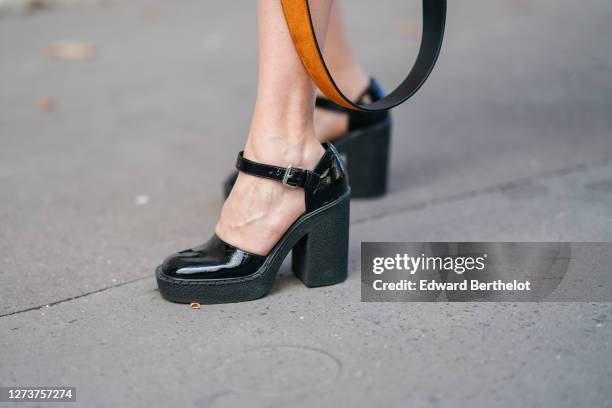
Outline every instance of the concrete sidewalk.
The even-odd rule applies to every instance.
[[[566,0],[488,2],[475,0],[449,5],[448,35],[439,65],[418,97],[394,111],[395,126],[390,195],[380,200],[353,201],[349,280],[341,285],[317,289],[303,288],[284,264],[274,292],[262,300],[241,304],[206,306],[197,311],[161,300],[156,288],[152,270],[165,255],[204,240],[213,226],[222,203],[220,182],[229,171],[246,134],[256,78],[255,3],[245,1],[239,13],[231,3],[186,1],[175,3],[143,2],[51,11],[0,20],[0,385],[76,385],[79,405],[88,406],[339,406],[504,406],[607,407],[612,396],[612,305],[591,303],[491,304],[368,304],[359,302],[359,246],[361,241],[539,241],[612,241],[612,76],[612,56],[602,52],[609,37],[612,7],[604,0],[591,1],[588,7]],[[384,1],[379,8],[360,0],[346,6],[351,35],[366,66],[389,88],[401,78],[417,47],[418,2]],[[70,39],[95,43],[96,59],[76,62],[49,59],[42,52],[51,41]],[[50,112],[41,111],[36,104],[43,96],[55,101]],[[372,20],[390,22],[377,36],[371,36]]]

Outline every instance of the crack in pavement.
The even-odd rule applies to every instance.
[[[506,188],[519,186],[527,184],[537,180],[545,180],[585,171],[595,168],[612,164],[612,157],[607,157],[590,164],[579,164],[568,167],[545,172],[535,175],[478,189],[468,191],[419,203],[415,203],[394,209],[390,212],[382,212],[369,217],[357,220],[351,223],[351,225],[360,225],[374,220],[378,220],[404,213],[420,210],[424,208],[456,202],[475,197],[498,192]],[[60,304],[112,289],[120,287],[141,281],[152,277],[148,274],[137,278],[67,298],[41,305],[35,306],[1,315],[0,318],[11,316]]]
[[[51,307],[62,303],[67,302],[98,293],[115,288],[123,286],[143,280],[152,277],[149,275],[147,275],[113,285],[98,289],[78,295],[45,304],[31,307],[21,310],[14,311],[6,314],[0,315],[0,318],[14,315],[40,309],[46,307]]]

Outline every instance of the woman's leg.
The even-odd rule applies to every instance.
[[[346,34],[342,18],[340,0],[334,0],[330,16],[325,45],[324,56],[331,73],[338,85],[349,98],[354,99],[359,97],[369,84],[369,76],[359,62],[352,50]],[[321,141],[331,140],[347,131],[348,127],[348,119],[346,114],[317,109],[315,113],[315,131]],[[318,34],[318,38],[324,37]]]
[[[290,166],[313,169],[324,152],[315,134],[313,121],[314,99],[314,87],[296,52],[287,28],[280,2],[276,0],[258,0],[259,49],[259,72],[257,98],[245,150],[245,157],[258,162],[286,167]],[[230,195],[224,204],[216,230],[217,235],[224,241],[248,252],[263,255],[267,254],[291,225],[305,210],[303,189],[290,189],[277,182],[240,173]],[[310,3],[317,31],[325,38],[332,0],[317,0]]]
[[[326,63],[339,86],[349,98],[357,98],[369,84],[369,77],[367,73],[360,64],[350,45],[345,29],[343,21],[340,0],[335,0],[332,6],[326,38],[324,53]]]

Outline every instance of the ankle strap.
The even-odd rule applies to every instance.
[[[280,182],[286,186],[292,188],[305,187],[310,185],[317,184],[320,180],[320,175],[312,171],[290,166],[286,168],[277,166],[258,163],[243,157],[244,152],[242,150],[238,155],[236,163],[236,167],[239,171],[259,177],[275,180]]]

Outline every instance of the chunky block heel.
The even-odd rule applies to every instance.
[[[286,168],[253,162],[239,154],[236,165],[238,170],[256,176],[275,180],[290,188],[304,188],[305,211],[289,228],[268,254],[260,255],[247,252],[231,245],[215,234],[205,244],[176,253],[168,257],[156,270],[157,283],[161,294],[168,300],[184,303],[196,302],[208,304],[247,301],[264,296],[270,291],[279,268],[289,252],[293,250],[293,268],[297,276],[308,286],[318,286],[329,285],[343,281],[347,274],[349,213],[351,193],[347,181],[343,164],[336,149],[331,144],[323,144],[326,152],[312,171],[290,166]]]
[[[338,204],[321,215],[317,223],[317,228],[310,231],[297,243],[292,252],[292,268],[295,275],[308,287],[314,287],[332,285],[342,282],[347,278],[348,262],[348,246],[350,211],[349,197],[341,199]]]
[[[365,129],[352,131],[351,135],[338,141],[335,145],[345,163],[353,198],[369,198],[383,196],[387,190],[391,127],[391,122],[389,118],[382,122]]]

